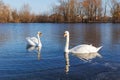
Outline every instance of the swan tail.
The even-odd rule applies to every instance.
[[[102,47],[104,46],[101,46],[97,48],[97,53]]]
[[[99,54],[96,55],[100,58],[101,58],[103,57]]]

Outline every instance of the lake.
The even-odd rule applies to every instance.
[[[2,24],[1,22],[0,27],[0,80],[119,80],[120,78],[120,24],[104,23],[87,23],[89,24],[82,23],[84,24],[80,23],[73,24],[73,23],[69,24],[65,23],[27,23],[23,24],[19,23],[15,23]],[[66,66],[64,48],[66,40],[63,36],[66,30],[70,32],[70,48],[80,44],[91,44],[97,47],[102,46],[104,46],[100,49],[99,54],[103,57],[101,58],[97,57],[89,61],[85,61],[74,55],[70,54],[69,55],[69,60],[70,66]],[[36,50],[29,51],[27,47],[26,38],[32,36],[37,36],[36,35],[38,31],[42,32],[41,40],[42,44],[42,48],[40,53]],[[69,72],[68,70],[66,74],[66,67],[69,68]]]

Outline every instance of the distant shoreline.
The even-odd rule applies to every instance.
[[[77,23],[87,23],[85,24],[90,23],[115,23],[113,24],[118,23],[120,23],[120,22],[0,22],[0,24],[3,23],[3,24],[6,23],[70,23],[68,24]]]

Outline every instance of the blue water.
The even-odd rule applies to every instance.
[[[76,24],[69,24],[59,23],[61,24],[54,23],[56,24],[50,23],[40,23],[20,24],[16,24],[10,23],[8,24],[0,24],[0,80],[119,80],[120,78],[120,24],[113,24],[109,23],[105,24],[104,23],[100,24],[99,23],[89,24],[84,24],[80,23]],[[95,58],[90,61],[86,62],[71,54],[69,55],[70,61],[69,71],[70,72],[66,73],[65,68],[66,66],[64,54],[65,38],[63,37],[64,31],[66,31],[67,29],[70,33],[70,48],[71,48],[79,44],[92,44],[97,47],[102,46],[104,47],[98,52],[102,55],[102,58]],[[39,55],[37,50],[29,51],[26,48],[26,37],[35,36],[37,36],[36,35],[38,31],[41,31],[43,35],[41,36],[42,48],[40,53]]]

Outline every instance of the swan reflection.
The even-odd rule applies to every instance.
[[[37,56],[38,60],[40,60],[40,56],[41,48],[39,46],[35,47],[37,46],[33,46],[27,45],[26,49],[30,52],[35,50],[36,52],[37,50]]]
[[[86,53],[82,54],[84,53],[80,53],[78,54],[72,54],[74,55],[82,60],[87,61],[88,61],[97,57],[102,58],[102,56],[98,53]]]
[[[93,59],[97,57],[102,58],[102,56],[98,53],[75,53],[77,54],[73,53],[73,55],[84,61],[88,61]],[[70,60],[69,57],[69,53],[65,53],[65,61],[66,65],[65,68],[65,72],[68,73],[69,71],[70,64],[69,61]]]
[[[29,51],[31,51],[35,50],[36,47],[35,46],[27,45],[26,49]]]
[[[69,65],[70,67],[69,60],[69,53],[66,52],[65,55],[65,61],[66,65],[65,68],[65,72],[68,73],[69,71]]]
[[[66,64],[65,68],[65,72],[68,73],[69,71],[69,66],[71,66]]]
[[[38,51],[38,55],[37,56],[39,61],[41,56],[40,55],[40,51]]]

